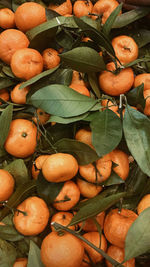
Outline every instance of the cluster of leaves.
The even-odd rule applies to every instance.
[[[100,157],[118,147],[134,157],[135,162],[131,164],[129,177],[125,183],[113,171],[107,182],[103,184],[104,189],[101,194],[76,206],[77,213],[72,220],[72,225],[95,216],[100,212],[114,206],[127,208],[135,210],[139,201],[145,194],[150,192],[150,154],[149,150],[150,144],[149,130],[150,126],[150,119],[143,114],[145,103],[143,95],[143,85],[132,89],[126,95],[114,98],[105,95],[100,90],[98,83],[98,73],[106,69],[106,64],[109,59],[117,59],[110,41],[113,37],[123,33],[132,36],[139,46],[139,58],[129,64],[134,70],[135,74],[150,72],[150,54],[149,50],[150,38],[150,32],[145,25],[145,16],[149,13],[150,9],[142,7],[136,10],[128,11],[117,17],[123,5],[119,5],[102,27],[100,18],[94,21],[87,17],[80,18],[59,16],[56,12],[46,9],[47,22],[31,30],[26,33],[30,41],[30,47],[42,52],[48,46],[57,49],[63,47],[64,51],[60,54],[61,63],[58,67],[45,71],[22,84],[20,90],[24,87],[30,85],[31,89],[27,97],[27,105],[19,105],[4,101],[0,109],[1,114],[0,119],[0,160],[1,168],[5,168],[15,177],[16,189],[6,205],[0,212],[0,220],[7,222],[7,226],[0,227],[0,266],[11,266],[16,257],[28,255],[28,266],[43,266],[40,260],[40,252],[39,248],[42,238],[49,232],[48,228],[42,234],[35,238],[22,236],[15,229],[12,223],[12,214],[19,203],[29,196],[36,194],[44,199],[50,206],[62,187],[63,183],[56,184],[47,182],[40,173],[37,181],[33,181],[31,177],[31,167],[34,160],[38,155],[57,152],[66,152],[75,156],[81,166],[95,161]],[[13,118],[31,118],[35,114],[36,108],[40,108],[52,115],[46,125],[38,127],[41,134],[41,140],[37,147],[36,153],[26,160],[12,158],[4,149],[4,144],[8,134],[10,124]],[[125,260],[142,255],[149,252],[149,209],[146,209],[139,217],[131,227],[126,239]],[[84,73],[84,80],[89,82],[91,89],[91,98],[79,94],[69,88],[73,69]],[[10,89],[20,81],[13,74],[9,66],[0,62],[0,89],[5,88]],[[76,131],[80,128],[86,126],[92,130],[92,140],[95,150],[89,146],[73,139]],[[115,113],[108,109],[102,111],[101,102],[102,98],[108,98],[120,106],[120,119]],[[11,1],[1,0],[0,7],[10,7],[15,11],[19,4],[27,1],[15,0]],[[89,36],[92,41],[82,42],[82,36]],[[40,3],[46,7],[51,1],[33,1]],[[142,112],[130,108],[132,105],[138,107]],[[122,110],[125,105],[125,116],[122,118]],[[101,49],[105,57],[98,55]],[[118,264],[109,259],[115,267]],[[50,122],[58,122],[52,127]],[[6,256],[9,250],[9,257]]]

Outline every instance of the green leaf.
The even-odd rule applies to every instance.
[[[61,47],[62,47],[68,50],[72,49],[73,43],[74,43],[74,39],[68,30],[64,29],[62,29],[56,36],[56,41],[60,46]]]
[[[16,259],[17,254],[16,251],[15,247],[8,242],[4,240],[0,239],[0,266],[3,267],[12,267]]]
[[[74,19],[79,28],[81,28],[84,33],[94,41],[97,43],[95,44],[97,44],[103,48],[112,55],[115,56],[115,53],[111,43],[108,37],[103,33],[90,26],[90,25],[86,23],[82,20],[76,17],[74,17]]]
[[[12,85],[16,84],[16,81],[13,80],[9,78],[0,77],[0,89],[6,88]]]
[[[3,146],[8,135],[10,127],[11,121],[12,121],[13,107],[12,105],[8,105],[4,111],[2,113],[0,117],[0,127],[1,131],[0,138],[0,147],[3,148]]]
[[[144,98],[143,94],[144,88],[144,84],[139,85],[138,87],[134,88],[131,90],[126,94],[127,100],[129,105],[138,106],[136,105],[140,106],[139,105],[144,109],[145,108],[145,104],[146,100]]]
[[[63,182],[55,183],[56,182],[52,183],[54,182],[48,182],[43,176],[41,171],[38,176],[38,179],[36,181],[37,188],[37,192],[39,196],[40,197],[45,200],[48,205],[52,204],[62,188],[64,184]]]
[[[30,99],[28,101],[29,104],[33,104],[35,107],[43,109],[46,112],[53,115],[64,117],[71,117],[80,115],[86,112],[92,108],[96,103],[97,102],[93,99],[88,97],[80,94],[68,87],[63,85],[55,84],[40,89],[32,95]]]
[[[78,116],[67,118],[60,117],[53,115],[51,115],[51,116],[47,123],[50,122],[55,122],[63,124],[68,124],[73,122],[80,121],[86,118],[87,117],[89,113],[88,112],[86,113]]]
[[[104,111],[97,113],[97,116],[91,121],[90,125],[92,132],[92,143],[95,148],[98,155],[101,156],[107,154],[117,147],[117,146],[120,142],[122,137],[122,126],[120,118],[112,111],[109,109],[105,109]]]
[[[35,83],[41,79],[48,76],[54,72],[60,67],[58,66],[54,68],[49,70],[44,71],[41,73],[28,80],[27,81],[22,83],[19,88],[20,89],[22,89]]]
[[[150,221],[150,208],[146,208],[148,209],[145,209],[133,223],[129,229],[126,237],[125,244],[125,261],[126,261],[134,257],[136,257],[145,253],[150,250],[150,233],[149,229]]]
[[[89,47],[77,47],[65,53],[63,53],[59,55],[62,61],[66,63],[68,66],[77,71],[82,72],[98,72],[106,69],[105,64],[102,57],[100,56],[98,52],[97,52],[93,49]]]
[[[100,194],[93,198],[88,201],[88,203],[79,209],[79,210],[73,218],[70,224],[68,225],[74,225],[80,222],[84,221],[89,218],[96,216],[99,213],[109,208],[115,204],[122,198],[127,194],[125,193],[119,193],[106,197],[103,198]]]
[[[30,245],[29,249],[28,262],[27,266],[30,267],[36,266],[37,267],[44,267],[43,263],[41,261],[40,253],[40,249],[31,239],[30,241]]]
[[[115,8],[115,9],[110,15],[103,26],[102,31],[102,32],[108,36],[109,38],[109,34],[116,19],[122,9],[122,5],[123,5],[122,3]]]
[[[24,236],[18,233],[14,227],[13,225],[0,225],[0,239],[1,239],[13,242],[18,241],[24,239]]]
[[[139,7],[141,8],[134,9],[127,12],[125,12],[119,16],[118,15],[112,27],[113,28],[121,28],[126,26],[145,16],[149,14],[150,10],[150,8],[148,7]]]
[[[100,90],[97,77],[96,74],[97,73],[92,72],[90,73],[88,73],[88,80],[92,89],[97,97],[98,98],[100,98],[101,94],[100,95]]]
[[[144,56],[143,58],[139,58],[125,65],[124,64],[125,68],[131,67],[139,63],[148,62],[150,62],[150,57],[148,56]]]
[[[112,170],[110,177],[104,182],[103,181],[103,185],[107,186],[111,186],[112,185],[125,183],[125,181],[118,176],[117,173],[116,173]]]
[[[136,161],[143,172],[150,176],[150,149],[149,151],[150,143],[150,134],[149,136],[150,128],[150,121],[147,116],[136,110],[127,105],[125,111],[125,113],[123,121],[123,128],[126,142],[129,150]]]
[[[63,138],[55,143],[54,145],[59,152],[62,152],[72,154],[77,160],[79,165],[85,165],[95,161],[99,158],[95,151],[91,147],[86,144],[76,140],[72,139]]]
[[[11,197],[9,199],[7,203],[7,206],[4,207],[0,214],[0,221],[7,215],[11,212],[11,209],[15,208],[22,202],[20,201],[24,201],[27,197],[31,196],[31,194],[35,192],[36,188],[36,181],[34,180],[32,180],[19,186],[18,187]]]
[[[137,44],[139,48],[140,48],[148,44],[149,42],[150,44],[150,31],[146,29],[141,29],[137,28],[139,29],[134,33],[133,34],[132,36]]]
[[[18,185],[26,183],[28,180],[29,182],[29,177],[27,168],[24,162],[25,161],[21,159],[17,159],[15,160],[9,164],[4,168],[5,170],[9,171],[14,178],[15,179],[15,183],[18,187]]]

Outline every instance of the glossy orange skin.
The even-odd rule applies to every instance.
[[[146,194],[140,201],[138,204],[137,209],[137,211],[138,215],[147,208],[149,208],[150,206],[150,194]]]
[[[146,89],[148,90],[144,90],[143,95],[144,95],[144,99],[146,100],[144,111],[144,113],[145,115],[150,116],[150,89]]]
[[[143,74],[139,74],[135,77],[134,82],[134,88],[137,87],[143,83],[144,85],[144,91],[149,90],[150,90],[150,73],[141,73]]]
[[[45,237],[42,243],[41,248],[41,259],[45,267],[79,267],[82,261],[84,253],[84,247],[82,243],[78,238],[71,234],[66,232],[62,235],[60,235],[56,232],[51,232],[50,234]]]
[[[5,101],[8,101],[9,99],[9,93],[7,89],[1,89],[0,92],[0,98]],[[2,103],[3,102],[0,102],[0,106]]]
[[[99,192],[103,191],[102,190],[102,186],[99,186],[93,183],[90,183],[82,179],[78,178],[77,178],[76,182],[79,188],[81,195],[82,195],[87,198],[92,198],[99,194]]]
[[[72,74],[72,77],[71,84],[77,84],[86,86],[86,84],[83,79],[82,73],[78,72],[74,70]]]
[[[17,258],[14,264],[13,263],[13,267],[27,267],[28,259],[26,258]]]
[[[97,232],[98,230],[98,228],[97,228],[95,223],[94,222],[91,218],[86,219],[84,222],[79,223],[79,226],[83,228],[82,229],[86,232],[93,232],[93,231]],[[99,225],[102,230],[103,228],[105,215],[105,211],[100,212],[97,216],[96,214],[95,218]]]
[[[111,100],[105,99],[104,98],[101,102],[101,105],[105,107],[101,110],[105,110],[107,108],[111,110],[117,114],[118,116],[118,111],[117,113],[118,109],[118,105],[114,104]]]
[[[26,213],[26,215],[23,214],[23,213],[16,211],[14,215],[13,220],[14,225],[18,232],[26,236],[38,235],[40,233],[44,230],[48,222],[50,214],[47,205],[44,200],[38,197],[34,196],[33,197],[29,197],[22,202],[22,203],[18,205],[17,209],[18,209]]]
[[[83,16],[90,16],[89,13],[91,13],[93,8],[93,5],[91,1],[86,1],[78,0],[74,2],[73,9],[73,14],[77,17],[79,18]]]
[[[4,146],[5,150],[10,154],[16,157],[21,158],[25,158],[33,154],[35,151],[37,143],[37,128],[31,121],[23,119],[16,119],[11,122],[9,132],[6,140]]]
[[[52,225],[53,222],[55,222],[67,227],[70,229],[75,230],[75,226],[74,225],[72,226],[68,226],[68,225],[71,221],[73,217],[73,214],[70,212],[60,211],[56,213],[52,216],[51,221],[51,227],[52,231],[55,231],[54,227]]]
[[[0,27],[4,29],[14,28],[15,26],[15,17],[14,13],[11,9],[7,8],[4,8],[0,9]]]
[[[111,247],[110,245],[107,251],[107,254],[115,260],[120,263],[124,261],[125,253],[124,249],[122,248],[120,248],[116,246],[111,245]],[[135,258],[134,258],[132,259],[131,259],[123,264],[123,266],[128,267],[135,267]],[[106,261],[106,266],[109,267],[113,267],[113,266],[110,262],[106,260],[105,263]]]
[[[134,74],[132,69],[130,68],[124,68],[126,69],[122,69],[118,74],[111,73],[113,72],[105,71],[101,72],[99,76],[99,84],[101,89],[107,94],[113,96],[118,96],[121,94],[123,94],[129,91],[133,85],[134,81]],[[111,62],[107,64],[107,70],[113,71],[114,69],[114,64],[115,63]]]
[[[110,15],[119,4],[116,0],[98,0],[94,5],[92,12],[92,13],[100,15],[102,15],[102,24],[104,24]],[[98,18],[96,16],[92,16],[93,20],[94,19]]]
[[[10,94],[12,102],[19,104],[26,104],[26,97],[30,89],[30,87],[29,86],[22,88],[24,89],[19,89],[19,88],[22,83],[20,83],[16,85],[13,89]]]
[[[78,170],[78,165],[77,161],[71,154],[63,153],[57,153],[55,154],[49,155],[49,156],[46,160],[42,166],[42,172],[46,180],[47,180],[50,182],[63,182],[71,179],[77,174]]]
[[[96,168],[98,169],[99,173],[98,172],[96,177],[96,171],[94,165],[90,163],[91,164],[80,166],[79,167],[79,172],[82,177],[86,180],[93,183],[99,182],[100,183],[108,179],[111,173],[112,162],[110,158],[106,155],[96,161]],[[99,174],[100,172],[100,176]]]
[[[117,208],[110,211],[105,218],[104,225],[104,233],[107,240],[112,244],[121,248],[124,248],[125,244],[125,239],[128,231],[133,222],[137,219],[138,215],[134,212],[128,209],[121,209],[121,212],[119,212]]]
[[[25,49],[20,49],[16,51],[13,55],[11,59],[11,64],[10,62],[11,69],[14,75],[19,78],[26,80],[28,80],[37,75],[41,73],[43,69],[43,58],[40,53],[36,50],[31,48],[23,48]]]
[[[14,190],[15,185],[15,181],[13,177],[7,170],[1,169],[0,170],[0,188],[1,186],[0,195],[0,201],[5,201],[9,199],[9,198],[12,194]]]
[[[41,5],[37,3],[33,2],[27,2],[22,4],[17,8],[17,9],[15,13],[15,21],[17,28],[21,30],[23,32],[25,32],[47,21],[46,20],[45,8]]]
[[[38,156],[35,160],[35,162],[32,166],[32,169],[31,170],[33,179],[37,179],[41,169],[44,162],[48,157],[50,155],[42,155]]]
[[[92,134],[91,130],[83,128],[82,128],[78,130],[75,135],[75,139],[84,143],[92,147],[93,148],[94,148],[92,144]]]
[[[0,35],[0,59],[4,62],[8,64],[10,64],[12,56],[18,49],[27,48],[29,45],[29,41],[27,37],[24,33],[19,30],[15,29],[6,29],[8,30],[4,30]]]
[[[120,61],[122,64],[126,64],[131,62],[137,59],[138,57],[138,46],[132,37],[124,35],[120,35],[122,36],[118,36],[112,39],[112,45],[114,49],[115,53],[117,57]]]
[[[35,123],[40,125],[44,124],[49,120],[50,116],[51,115],[47,113],[43,110],[39,108],[36,110],[36,116],[32,117],[32,119]]]
[[[86,96],[90,97],[90,92],[86,86],[85,85],[81,85],[74,83],[72,83],[68,86],[77,92]]]
[[[103,234],[101,236],[101,244],[100,241],[100,236],[99,232],[94,232],[95,231],[91,232],[88,232],[84,234],[83,233],[83,237],[89,241],[97,247],[99,248],[99,245],[101,249],[105,252],[106,252],[107,248],[107,242]],[[103,258],[103,256],[99,253],[84,242],[83,243],[85,249],[88,253],[94,263],[101,262]]]
[[[80,198],[80,191],[78,187],[74,182],[70,180],[71,181],[66,181],[63,186],[61,190],[55,199],[53,203],[53,205],[57,210],[64,211],[68,211],[74,207],[78,202]],[[65,201],[66,200],[68,201]]]
[[[67,15],[71,15],[72,13],[72,4],[70,0],[66,0],[65,2],[59,5],[56,5],[51,3],[48,7],[48,9],[51,9],[55,11],[59,14],[63,16]]]
[[[60,58],[58,54],[59,54],[58,51],[54,50],[56,49],[50,48],[45,49],[42,53],[43,59],[44,69],[46,70],[54,68],[59,65],[60,61]]]
[[[113,151],[109,153],[111,160],[119,166],[114,167],[113,169],[120,177],[121,178],[125,181],[128,176],[129,172],[129,162],[128,155],[124,152],[118,149],[117,149],[113,150]]]

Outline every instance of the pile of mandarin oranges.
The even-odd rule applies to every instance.
[[[59,123],[50,121],[51,114],[40,108],[31,107],[35,112],[28,114],[23,112],[23,107],[28,107],[27,98],[32,90],[32,85],[19,89],[22,84],[42,73],[57,67],[62,64],[60,55],[65,51],[64,47],[55,47],[48,43],[42,51],[32,48],[28,35],[29,31],[47,22],[46,11],[59,16],[80,18],[85,17],[94,21],[99,20],[102,27],[115,9],[120,5],[118,0],[101,0],[93,1],[87,0],[65,1],[57,4],[50,0],[46,7],[42,1],[31,2],[27,1],[20,1],[15,11],[7,7],[0,9],[0,64],[7,69],[15,81],[15,85],[7,86],[0,89],[1,113],[10,104],[14,110],[7,135],[3,146],[4,154],[1,158],[0,181],[1,188],[0,192],[1,212],[7,207],[11,216],[11,226],[21,235],[25,238],[32,238],[40,251],[39,266],[52,267],[67,267],[114,266],[109,259],[89,245],[92,244],[123,266],[136,267],[135,257],[123,263],[125,256],[125,240],[130,227],[143,211],[150,206],[150,195],[146,194],[141,198],[134,210],[121,206],[121,199],[118,206],[113,205],[92,216],[73,224],[71,222],[78,212],[78,207],[104,193],[106,189],[105,185],[113,172],[124,184],[128,178],[131,166],[135,163],[133,156],[121,147],[117,147],[108,153],[87,164],[81,164],[75,154],[69,152],[69,147],[60,152],[52,144],[52,150],[46,149],[46,145],[42,147],[43,138],[45,142],[56,137],[47,136],[44,131],[48,128],[55,129]],[[139,55],[139,46],[130,35],[120,34],[112,38],[111,43],[117,59],[110,57],[107,62],[106,50],[98,50],[99,56],[106,58],[106,69],[97,73],[97,80],[99,88],[105,96],[101,98],[101,112],[109,109],[116,114],[119,119],[123,118],[125,110],[123,106],[121,115],[119,111],[119,103],[113,99],[119,99],[120,95],[124,94],[144,83],[143,95],[145,102],[145,107],[143,111],[139,110],[146,116],[150,116],[150,73],[146,72],[140,73],[135,72],[130,63],[138,59]],[[20,159],[26,167],[29,175],[29,182],[33,181],[36,186],[41,178],[47,186],[53,185],[58,190],[50,205],[46,198],[39,195],[37,190],[29,194],[19,201],[15,207],[9,207],[9,203],[15,194],[17,187],[15,172],[7,168],[7,164]],[[72,75],[70,81],[69,88],[89,98],[95,98],[85,74],[72,68]],[[73,140],[86,145],[96,154],[91,127],[86,123],[80,121],[77,128],[73,126]],[[28,256],[29,250],[18,253],[12,263],[12,267],[24,267],[29,266]],[[87,44],[92,40],[83,33],[80,42]],[[5,218],[1,222],[1,227],[8,227]],[[119,17],[125,11],[121,10],[118,15]],[[138,110],[137,105],[131,108]],[[63,227],[58,230],[58,225]]]

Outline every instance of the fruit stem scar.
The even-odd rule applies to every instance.
[[[22,135],[22,137],[26,137],[27,135],[27,133],[23,132]]]

